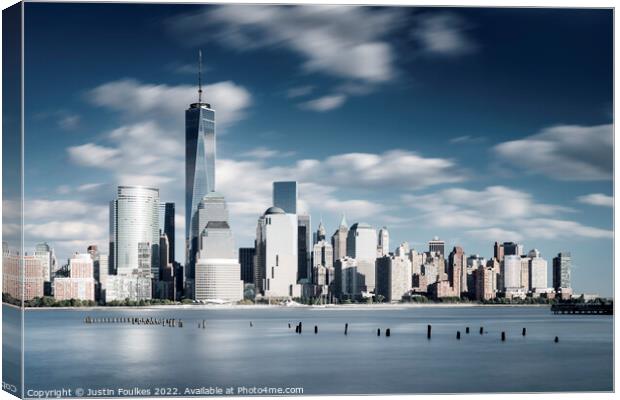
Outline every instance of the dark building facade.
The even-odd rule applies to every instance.
[[[239,259],[241,279],[246,284],[255,283],[254,266],[254,259],[256,254],[256,250],[253,246],[253,248],[239,248]]]

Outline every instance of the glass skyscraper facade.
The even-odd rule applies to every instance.
[[[119,186],[117,190],[117,199],[110,203],[110,247],[113,255],[110,259],[114,264],[114,269],[117,275],[151,277],[158,279],[159,273],[159,189],[139,186]]]
[[[185,209],[186,231],[186,246],[187,250],[186,259],[186,276],[188,280],[193,281],[195,274],[194,268],[199,241],[198,206],[205,195],[215,190],[215,167],[216,147],[215,124],[215,112],[208,103],[192,103],[185,113],[186,129],[186,194]]]
[[[273,205],[285,211],[285,213],[292,214],[297,214],[297,200],[298,196],[297,189],[297,181],[281,181],[279,182],[273,182]]]
[[[564,288],[566,289],[571,288],[571,256],[570,252],[562,252],[557,255],[553,260],[553,286],[556,291]]]

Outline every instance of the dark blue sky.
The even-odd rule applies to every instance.
[[[538,247],[550,264],[555,252],[570,250],[574,258],[574,285],[577,290],[611,294],[612,252],[612,179],[612,10],[477,8],[345,8],[115,4],[26,4],[25,49],[27,196],[40,207],[61,210],[30,233],[30,242],[49,239],[65,256],[89,242],[107,243],[106,202],[113,198],[115,185],[125,183],[158,185],[162,198],[177,202],[177,214],[183,215],[182,154],[183,111],[194,94],[197,49],[203,49],[205,68],[205,96],[218,112],[218,189],[227,195],[238,245],[250,246],[259,211],[269,206],[271,180],[297,178],[315,226],[322,217],[329,231],[334,230],[343,211],[351,223],[360,220],[391,229],[392,247],[405,240],[421,251],[430,237],[440,235],[449,246],[462,245],[467,252],[490,256],[493,241],[522,240],[527,250]]]

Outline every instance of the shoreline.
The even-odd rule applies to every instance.
[[[48,311],[52,310],[89,311],[109,311],[118,310],[122,311],[135,310],[232,310],[264,310],[268,309],[272,310],[291,309],[332,310],[383,310],[426,308],[458,308],[481,307],[549,307],[552,305],[546,304],[478,304],[456,303],[436,303],[378,304],[312,305],[296,305],[292,306],[280,305],[257,304],[251,305],[224,305],[202,304],[176,305],[121,306],[68,307],[21,307],[6,303],[2,304],[26,311]]]

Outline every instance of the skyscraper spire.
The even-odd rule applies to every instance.
[[[348,226],[345,215],[343,212],[342,217],[340,224],[341,227],[348,227]]]
[[[198,103],[202,103],[202,57],[202,53],[200,49],[199,50],[199,59],[198,78],[198,89],[199,99]]]

